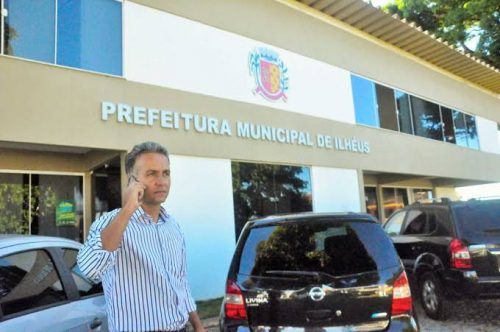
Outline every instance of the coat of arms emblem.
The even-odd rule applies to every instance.
[[[275,101],[281,99],[286,102],[287,98],[286,93],[288,89],[288,79],[287,68],[276,52],[266,48],[259,47],[249,54],[249,63],[250,71],[255,80],[256,86],[253,92],[261,95],[265,98],[271,101]]]

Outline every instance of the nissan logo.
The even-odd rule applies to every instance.
[[[314,301],[321,301],[325,296],[326,295],[324,290],[322,288],[318,287],[313,287],[309,292],[309,294],[310,298]]]

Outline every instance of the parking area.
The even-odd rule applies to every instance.
[[[500,300],[490,300],[488,301],[476,301],[472,303],[457,301],[451,310],[449,319],[445,321],[436,321],[428,318],[417,300],[415,304],[420,325],[421,331],[426,332],[489,332],[500,330]],[[219,331],[218,322],[218,318],[211,318],[203,320],[205,326],[209,332]]]
[[[456,332],[461,331],[474,332],[478,331],[485,332],[496,331],[500,330],[500,300],[490,300],[486,301],[476,301],[472,302],[458,301],[452,303],[454,304],[450,312],[450,317],[445,321],[436,321],[428,318],[417,300],[416,308],[421,330],[426,332],[430,331],[435,332]]]

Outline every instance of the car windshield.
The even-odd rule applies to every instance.
[[[305,277],[334,277],[378,270],[398,265],[398,258],[389,239],[384,233],[379,224],[370,222],[356,221],[356,222],[324,220],[320,222],[315,221],[258,227],[251,229],[244,245],[240,262],[239,273],[252,276]]]
[[[483,202],[479,202],[475,204],[471,204],[454,207],[455,214],[462,231],[467,233],[474,232],[491,233],[500,232],[500,201],[487,201]]]

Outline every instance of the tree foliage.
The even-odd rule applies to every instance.
[[[383,9],[390,14],[397,14],[401,17],[413,22],[453,45],[457,46],[465,52],[475,56],[500,69],[500,0],[393,0],[393,2],[386,5]]]

